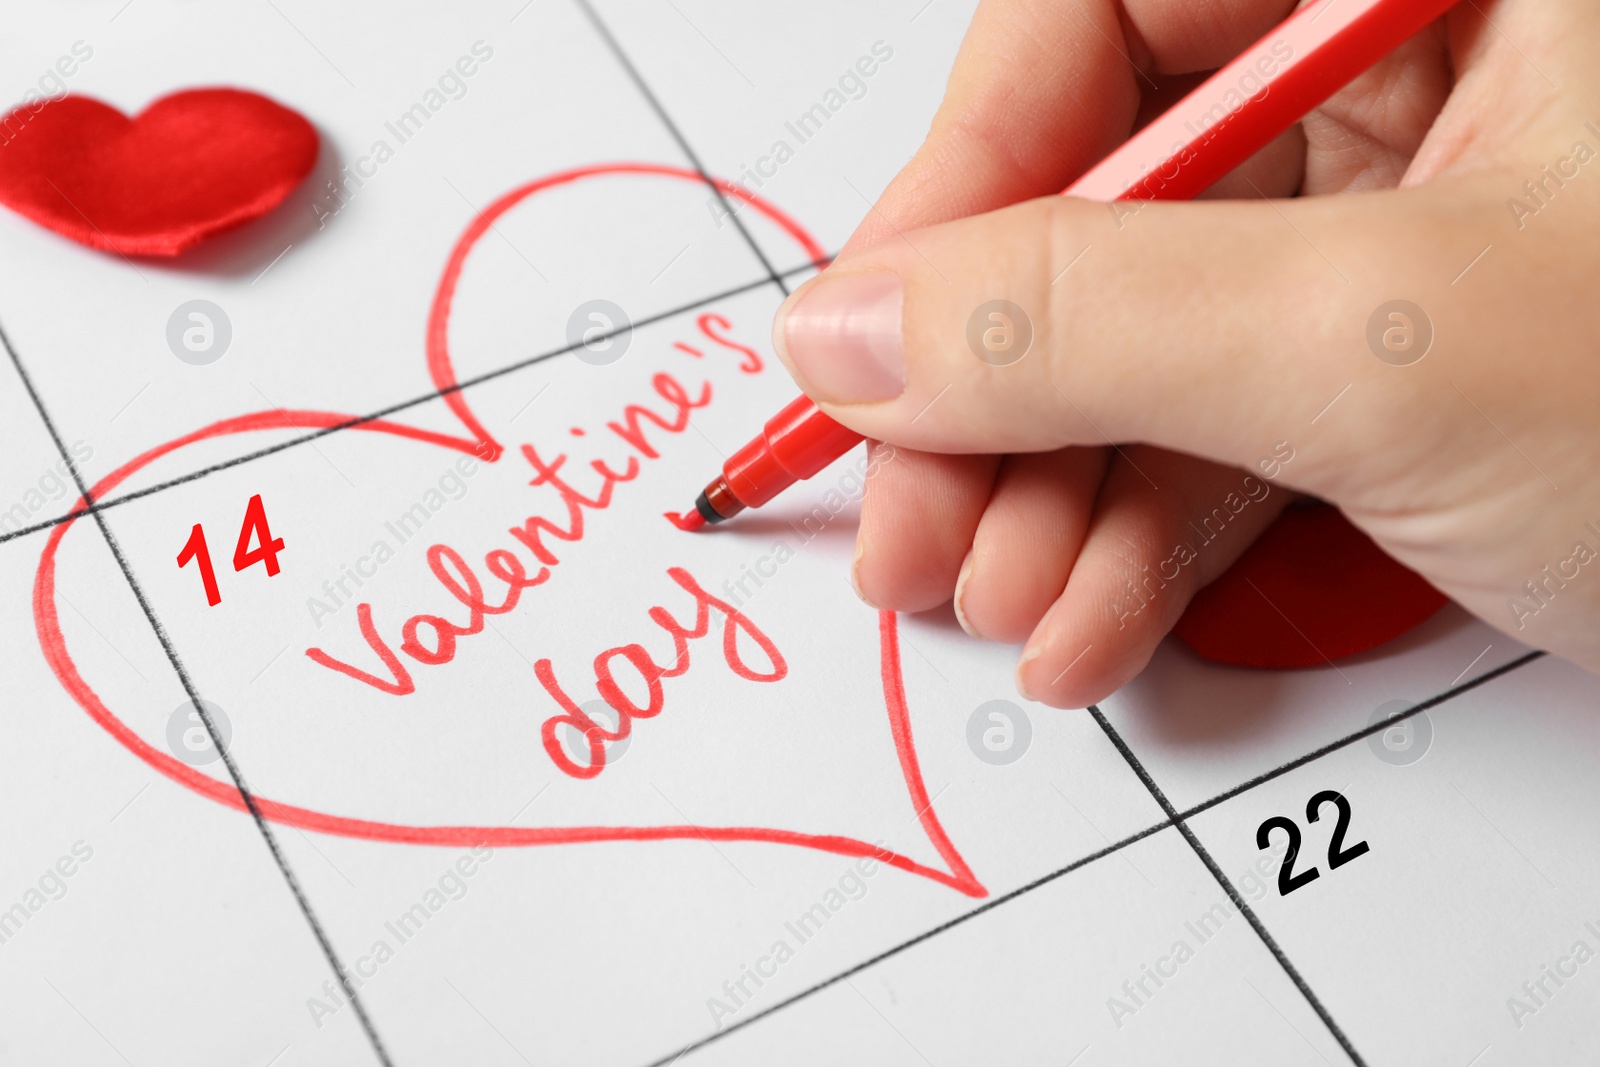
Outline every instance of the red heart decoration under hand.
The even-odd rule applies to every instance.
[[[303,116],[258,94],[233,88],[186,89],[158,100],[132,119],[98,100],[76,94],[16,108],[0,124],[0,201],[25,217],[88,246],[127,255],[173,256],[213,235],[254,220],[279,205],[310,171],[318,154],[317,132]]]
[[[1449,600],[1421,577],[1387,555],[1331,505],[1318,503],[1290,507],[1221,577],[1196,595],[1173,631],[1205,658],[1233,665],[1274,669],[1314,667],[1363,652],[1411,630],[1441,609]]]

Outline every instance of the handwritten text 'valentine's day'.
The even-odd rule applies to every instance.
[[[643,461],[660,458],[645,424],[660,434],[681,434],[688,428],[691,412],[712,403],[712,384],[702,380],[694,393],[675,377],[665,372],[654,374],[651,385],[666,411],[631,403],[606,427],[632,450],[620,472],[601,458],[589,463],[600,482],[588,491],[574,486],[562,472],[568,457],[564,452],[546,460],[531,443],[520,448],[533,473],[528,485],[555,490],[566,510],[565,524],[535,514],[508,531],[539,567],[531,575],[521,555],[504,547],[487,552],[482,567],[505,587],[498,602],[487,601],[482,579],[459,551],[447,544],[432,544],[427,553],[428,566],[437,583],[468,613],[462,623],[429,612],[413,614],[400,627],[399,654],[379,631],[370,602],[357,605],[356,617],[363,639],[382,664],[382,673],[370,672],[313,647],[305,651],[313,662],[387,694],[402,696],[415,692],[415,682],[400,653],[423,666],[440,666],[455,659],[458,639],[483,632],[486,616],[506,614],[516,609],[524,591],[547,582],[561,560],[548,540],[576,543],[585,537],[586,512],[609,509],[616,486],[637,479]],[[750,681],[775,682],[787,676],[787,663],[773,642],[740,610],[707,592],[686,570],[674,567],[666,575],[693,599],[694,621],[684,625],[663,606],[650,607],[647,616],[672,639],[675,656],[669,664],[658,664],[637,642],[607,649],[592,660],[596,691],[618,716],[613,730],[584,713],[558,682],[552,661],[540,658],[535,665],[536,679],[563,711],[542,723],[540,740],[557,768],[577,779],[593,778],[606,767],[606,745],[629,737],[634,719],[652,718],[664,710],[663,680],[683,675],[690,667],[690,641],[709,635],[714,614],[721,621],[723,662],[738,676]],[[722,335],[732,325],[720,315],[708,312],[696,320],[701,333],[713,343],[742,354],[739,369],[747,374],[759,373],[765,365],[756,351]],[[560,741],[563,726],[576,727],[587,743],[587,763],[576,762]],[[647,697],[642,703],[632,700],[615,675],[620,665],[636,675]],[[766,665],[759,669],[746,662],[739,643],[742,636],[759,648]],[[674,347],[700,359],[705,353],[681,342]]]

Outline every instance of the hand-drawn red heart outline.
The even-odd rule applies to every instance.
[[[978,898],[989,895],[945,833],[927,793],[912,735],[901,668],[896,615],[879,613],[880,675],[892,738],[909,797],[926,836],[949,869],[940,871],[893,851],[854,838],[757,827],[663,826],[642,827],[600,826],[521,828],[505,826],[412,826],[331,815],[251,794],[257,809],[266,820],[307,830],[387,842],[447,846],[528,846],[622,840],[677,840],[754,841],[803,847],[846,856],[871,858]],[[706,179],[696,171],[648,163],[619,163],[571,169],[524,184],[501,196],[474,218],[456,242],[436,290],[426,331],[427,370],[449,408],[473,437],[454,437],[382,419],[353,423],[355,416],[310,410],[257,412],[219,421],[148,450],[106,475],[89,490],[88,499],[104,499],[124,480],[161,457],[202,440],[262,430],[347,428],[393,435],[497,461],[504,450],[474,415],[457,380],[448,343],[448,321],[456,285],[470,250],[500,215],[536,192],[593,177],[637,174],[700,183]],[[117,717],[82,677],[66,647],[55,600],[56,554],[66,533],[84,513],[86,500],[80,497],[67,520],[56,526],[43,550],[34,587],[34,616],[43,654],[60,683],[99,726],[150,767],[208,799],[247,811],[240,790],[152,747]],[[719,191],[758,212],[794,238],[813,262],[824,262],[826,254],[797,222],[770,203],[729,182],[713,178]]]

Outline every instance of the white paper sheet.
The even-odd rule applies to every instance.
[[[1014,651],[968,640],[945,612],[895,620],[863,607],[846,581],[865,457],[855,453],[770,508],[706,537],[676,532],[665,520],[794,388],[771,357],[767,326],[783,292],[838,246],[926,129],[971,5],[817,3],[780,11],[710,2],[318,5],[287,0],[205,8],[166,0],[19,7],[0,49],[8,101],[78,41],[93,47],[68,86],[130,111],[181,87],[229,83],[265,92],[309,116],[323,139],[317,174],[276,214],[173,264],[123,261],[0,212],[0,319],[16,351],[0,368],[0,627],[9,663],[0,816],[0,1062],[93,1064],[724,1063],[1567,1063],[1600,1047],[1590,1021],[1600,989],[1600,869],[1590,857],[1599,735],[1594,678],[1523,648],[1451,608],[1395,644],[1337,666],[1280,675],[1210,666],[1169,640],[1146,673],[1093,714],[1025,704],[1010,682]],[[607,665],[626,699],[649,703],[643,670],[669,668],[700,607],[707,623],[602,770],[560,717],[559,691],[594,715]],[[221,359],[197,367],[169,350],[168,317],[195,298],[223,308],[233,337]],[[1296,822],[1318,879],[1280,896],[1280,850],[1257,848],[1258,827],[1274,815]],[[601,299],[638,324],[597,353],[569,344],[569,320]],[[388,129],[464,55],[477,67],[403,145]],[[248,504],[260,495],[280,571],[231,565]],[[1324,789],[1348,798],[1354,860],[1330,868],[1333,804],[1311,823],[1304,809]],[[174,562],[198,523],[204,529],[221,600],[209,606],[196,565]],[[733,221],[696,168],[760,194]],[[231,771],[189,711],[194,694],[226,725]],[[102,506],[66,522],[76,494],[63,451]],[[1422,703],[1407,725],[1362,737],[1378,712]],[[430,347],[430,313],[443,284],[455,298]],[[473,617],[466,567],[494,612]],[[477,237],[472,220],[520,189]]]

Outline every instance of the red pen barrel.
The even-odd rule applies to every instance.
[[[1458,0],[1318,0],[1301,8],[1151,122],[1067,189],[1065,195],[1104,201],[1192,198],[1244,161],[1354,77],[1449,9]],[[748,507],[760,507],[795,482],[811,477],[864,439],[822,413],[803,395],[766,423],[762,436],[739,450],[696,501],[696,517],[681,520],[697,527],[719,523]]]
[[[800,396],[765,424],[762,435],[739,450],[724,464],[723,475],[730,489],[746,507],[760,507],[793,483],[813,476],[864,439],[861,435],[845,427],[820,411],[808,397]]]

